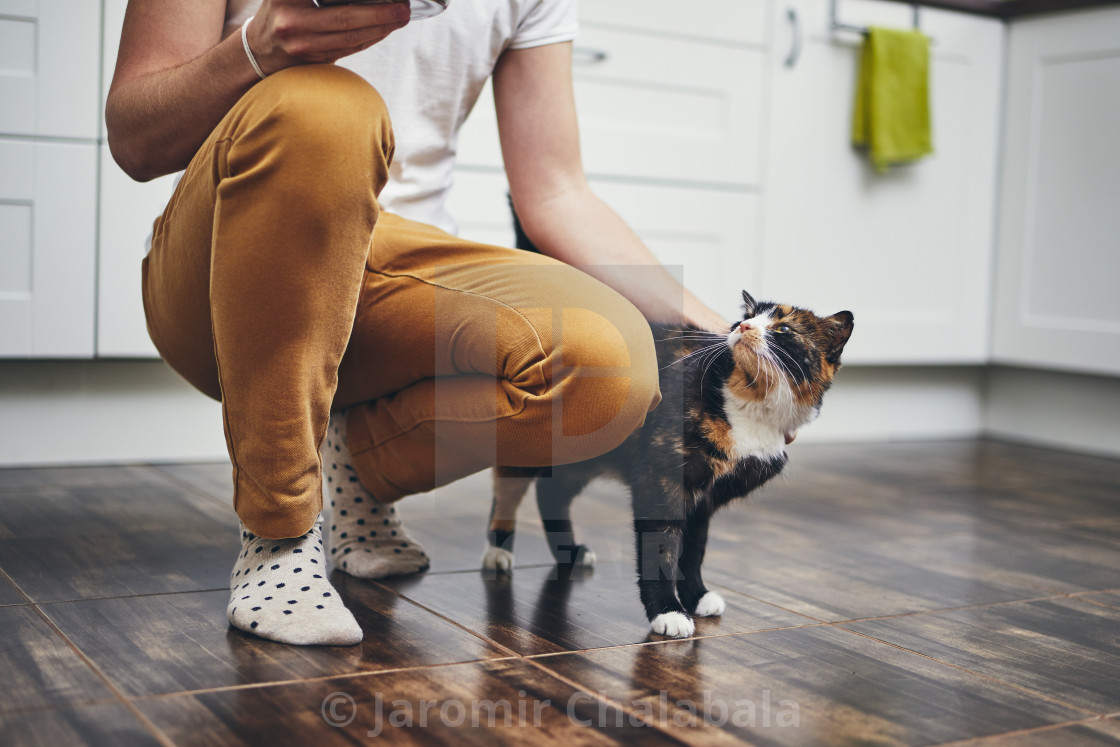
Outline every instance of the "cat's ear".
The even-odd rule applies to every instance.
[[[839,365],[840,356],[854,328],[854,317],[851,312],[846,310],[837,313],[825,319],[829,336],[829,343],[826,358],[830,364]]]
[[[756,305],[755,299],[744,289],[742,292],[744,318],[750,318],[754,316],[754,312]]]

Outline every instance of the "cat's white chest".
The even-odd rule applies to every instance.
[[[775,422],[777,413],[765,403],[746,402],[736,399],[725,384],[724,391],[724,409],[730,428],[730,438],[735,456],[739,458],[753,457],[769,461],[779,458],[785,454],[786,440],[786,424]]]

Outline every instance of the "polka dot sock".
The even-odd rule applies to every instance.
[[[409,537],[394,506],[381,503],[362,486],[351,463],[346,441],[345,412],[332,413],[323,451],[323,467],[326,478],[324,511],[330,526],[328,536],[329,558],[336,568],[358,578],[373,579],[420,572],[428,569],[430,561],[423,548]]]
[[[299,645],[354,645],[362,641],[362,631],[351,612],[346,608],[334,587],[329,582],[322,542],[321,521],[319,517],[312,529],[302,537],[291,539],[266,539],[257,536],[241,525],[242,550],[231,574],[231,597],[226,616],[233,627],[278,642]]]

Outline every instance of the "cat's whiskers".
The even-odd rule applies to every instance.
[[[792,391],[789,385],[788,379],[783,373],[788,373],[788,369],[777,359],[772,354],[771,346],[765,346],[760,352],[759,360],[767,366],[772,374],[772,377],[767,377],[769,386],[767,387],[766,398],[770,397],[771,392],[775,392],[775,401],[772,406],[783,422],[792,418],[796,407]]]
[[[720,342],[705,346],[693,351],[688,354],[677,359],[663,367],[659,370],[663,370],[679,363],[698,356],[702,356],[707,353],[723,345],[722,339]]]
[[[798,368],[801,375],[801,381],[808,381],[809,378],[805,371],[789,352],[779,347],[774,347],[774,351],[782,355],[791,363]],[[792,371],[786,366],[784,366],[788,372],[792,375]]]
[[[717,348],[717,352],[709,357],[701,375],[700,382],[700,394],[703,395],[703,384],[706,378],[709,368],[725,353],[730,354],[730,349],[720,343]]]

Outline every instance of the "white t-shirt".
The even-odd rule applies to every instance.
[[[380,195],[383,209],[454,232],[456,225],[444,205],[453,180],[452,172],[457,146],[458,132],[476,102],[501,53],[507,49],[520,49],[573,40],[578,32],[576,0],[451,0],[444,14],[414,22],[365,51],[339,61],[341,66],[351,69],[372,83],[386,101],[394,128],[396,147],[388,184]],[[230,0],[227,6],[226,34],[233,33],[259,6],[259,0]]]

